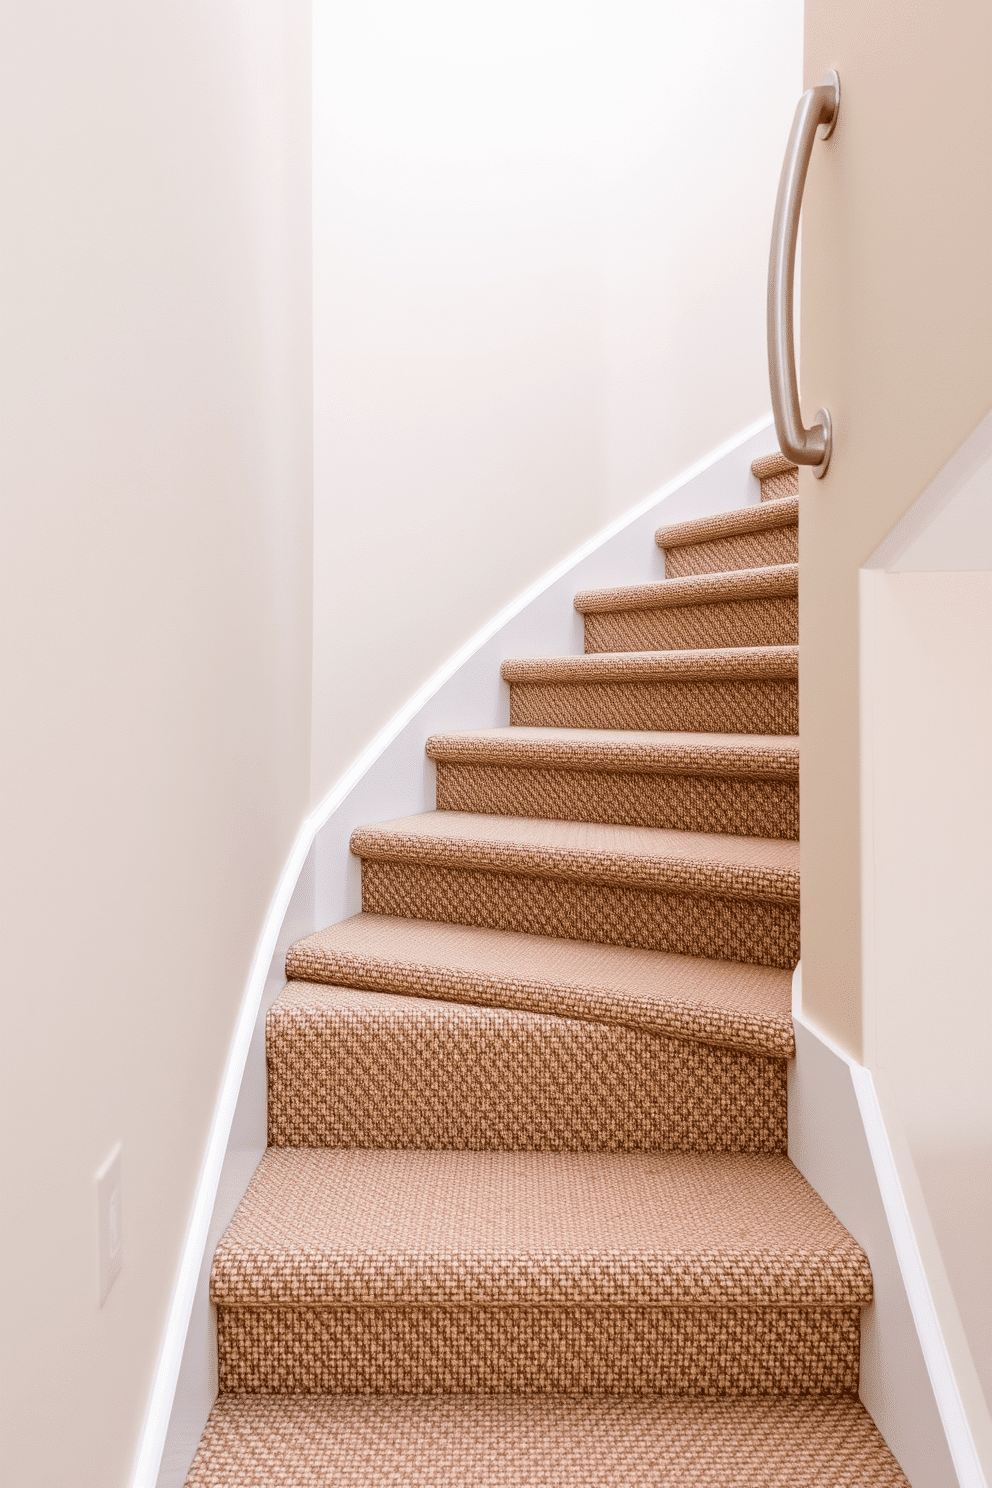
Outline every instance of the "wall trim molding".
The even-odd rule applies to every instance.
[[[744,428],[586,541],[519,594],[449,658],[395,714],[348,767],[301,825],[280,877],[262,929],[236,1023],[197,1186],[132,1475],[130,1488],[164,1488],[163,1460],[184,1364],[195,1301],[204,1288],[222,1194],[222,1181],[253,1049],[267,1008],[266,992],[284,981],[281,970],[285,952],[286,926],[309,861],[312,865],[320,834],[381,758],[442,688],[512,621],[579,565],[671,497],[676,495],[773,427],[770,413]],[[313,924],[293,927],[292,940],[315,929],[324,918],[318,913]],[[238,1201],[255,1165],[252,1161],[233,1203]],[[185,1472],[167,1481],[182,1483]],[[758,499],[756,481],[752,499]]]
[[[989,465],[992,460],[992,413],[991,409],[967,436],[874,551],[862,562],[861,570],[891,572],[988,569],[990,562],[990,544],[988,507]],[[957,531],[946,532],[935,543],[932,534],[951,514],[951,508],[970,497],[970,508]]]
[[[892,1238],[934,1394],[961,1488],[988,1488],[983,1468],[931,1287],[886,1120],[871,1070],[851,1062],[851,1074]]]
[[[797,1065],[803,1061],[811,1040],[848,1075],[884,1219],[926,1375],[929,1390],[958,1488],[989,1488],[982,1453],[988,1414],[929,1220],[913,1162],[882,1072],[860,1064],[802,1010],[801,961],[793,976],[793,1018],[797,1031]],[[921,1379],[911,1377],[915,1362],[896,1340],[898,1325],[891,1300],[885,1317],[876,1285],[876,1348],[862,1362],[862,1396],[916,1488],[944,1482],[938,1452],[927,1462],[905,1461],[920,1445],[911,1439],[919,1420]],[[866,1196],[844,1193],[844,1187],[865,1189],[867,1174],[858,1172],[857,1157],[847,1152],[839,1187],[836,1171],[824,1182],[824,1164],[810,1153],[809,1132],[794,1136],[790,1109],[790,1156],[849,1228],[859,1228],[844,1208],[864,1206]],[[836,1139],[837,1091],[827,1094],[827,1082],[821,1078],[807,1099],[814,1109],[806,1115]],[[869,1254],[873,1265],[885,1266],[887,1257]]]

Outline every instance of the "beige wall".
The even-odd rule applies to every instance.
[[[802,276],[802,388],[807,421],[822,403],[834,414],[835,448],[831,469],[821,484],[803,472],[801,505],[801,712],[802,722],[803,992],[806,1011],[858,1059],[862,1051],[858,645],[858,568],[992,404],[992,139],[987,112],[992,83],[992,9],[982,0],[886,0],[866,7],[862,0],[806,0],[805,73],[807,86],[835,66],[843,83],[840,122],[832,140],[816,147],[806,194]]]
[[[866,1060],[887,1074],[986,1399],[992,1404],[992,1277],[989,1265],[989,1236],[992,1230],[992,964],[989,952],[989,921],[992,902],[992,777],[988,766],[992,733],[992,567],[984,571],[867,571],[862,578],[863,737],[865,1047]]]
[[[117,1488],[129,1476],[231,1032],[269,900],[308,802],[311,607],[309,228],[309,7],[295,0],[34,0],[3,8],[2,556],[3,854],[3,1482],[14,1488]],[[98,1306],[94,1172],[117,1139],[123,1141],[124,1267],[103,1309]]]
[[[768,239],[781,151],[801,81],[801,0],[712,0],[647,6],[603,0],[417,0],[319,0],[315,7],[315,588],[313,796],[316,802],[391,714],[480,626],[580,542],[764,414],[769,405],[763,318]]]

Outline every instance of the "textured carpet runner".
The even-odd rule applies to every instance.
[[[363,913],[294,945],[286,960],[288,983],[266,1019],[269,1149],[214,1257],[210,1290],[217,1314],[219,1393],[188,1480],[189,1488],[327,1488],[331,1485],[662,1488],[662,1484],[894,1488],[906,1481],[858,1398],[861,1311],[873,1294],[868,1258],[787,1159],[787,1066],[794,1052],[789,983],[799,952],[797,470],[777,454],[755,462],[762,504],[660,530],[668,577],[660,583],[580,593],[584,656],[506,661],[511,727],[431,738],[438,810],[356,830],[350,848],[361,860]]]

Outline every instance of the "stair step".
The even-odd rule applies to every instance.
[[[427,755],[436,762],[437,809],[686,829],[696,831],[797,839],[799,831],[799,739],[778,736],[512,727],[455,734],[435,735],[427,740]]]
[[[268,1139],[270,1147],[307,1147],[599,1152],[661,1150],[783,1153],[787,1150],[786,1060],[664,1036],[633,1028],[498,1007],[486,1007],[291,981],[267,1015]]]
[[[362,905],[367,912],[517,931],[776,966],[794,966],[799,957],[799,845],[790,841],[454,812],[434,812],[358,829],[351,837],[351,851],[362,859]]]
[[[798,564],[781,564],[752,569],[669,578],[660,582],[620,588],[583,591],[575,596],[574,607],[585,616],[585,649],[586,653],[792,645],[798,644]]]
[[[798,563],[798,537],[799,500],[794,496],[763,502],[724,513],[658,528],[656,543],[665,550],[666,577]]]
[[[854,1398],[715,1400],[456,1395],[311,1397],[222,1395],[211,1412],[186,1488],[331,1488],[368,1488],[371,1484],[413,1488],[621,1488],[836,1488],[840,1484],[869,1488],[909,1488],[908,1482],[864,1407]]]
[[[604,1023],[786,1059],[794,1056],[790,973],[774,968],[454,924],[361,914],[297,942],[286,955],[287,978],[451,1002],[516,1009]]]
[[[515,726],[592,729],[706,731],[729,733],[792,735],[798,734],[798,646],[662,651],[505,660],[500,673],[510,686],[510,723]]]
[[[752,474],[759,480],[761,489],[761,500],[766,501],[786,497],[799,496],[798,466],[778,452],[765,456],[752,460],[751,468]]]
[[[217,1309],[219,1392],[463,1392],[855,1395],[858,1387],[861,1308],[872,1299],[871,1273],[863,1251],[785,1157],[670,1153],[631,1154],[293,1150],[269,1149],[214,1256],[209,1292]]]

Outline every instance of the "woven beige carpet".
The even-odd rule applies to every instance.
[[[266,1015],[269,1149],[212,1261],[220,1392],[190,1474],[189,1488],[313,1488],[319,1485],[534,1485],[751,1485],[894,1488],[906,1481],[858,1400],[861,1312],[873,1293],[868,1258],[786,1158],[791,972],[799,952],[798,515],[796,468],[775,454],[754,463],[761,504],[660,531],[668,577],[662,582],[577,595],[586,630],[583,656],[506,660],[510,727],[432,737],[426,749],[437,770],[437,812],[360,827],[350,846],[361,862],[363,913],[300,941],[287,955],[288,984]]]
[[[609,1399],[581,1400],[547,1397],[287,1397],[221,1396],[209,1420],[188,1488],[908,1488],[870,1418],[857,1401],[725,1401]]]
[[[428,742],[428,755],[437,765],[437,805],[440,810],[494,813],[498,815],[664,827],[708,833],[799,839],[798,740],[787,736],[725,735],[640,731],[534,728],[521,726],[466,735],[437,735]]]

